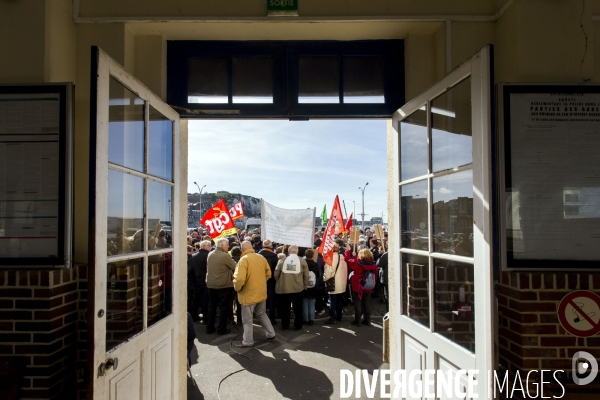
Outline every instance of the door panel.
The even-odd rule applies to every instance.
[[[170,399],[171,391],[172,374],[171,361],[172,360],[171,353],[171,337],[169,336],[161,341],[155,346],[152,349],[151,365],[152,371],[152,389],[151,396],[152,400],[166,400]]]
[[[132,400],[140,398],[140,392],[141,370],[139,357],[132,362],[131,362],[117,374],[108,381],[108,393],[110,393],[110,400]]]
[[[112,399],[177,399],[181,397],[173,383],[174,367],[185,362],[185,353],[173,351],[186,346],[174,346],[173,337],[185,337],[180,332],[185,331],[185,313],[179,288],[186,275],[173,268],[174,260],[181,258],[179,225],[173,215],[178,215],[181,196],[181,172],[175,165],[179,165],[179,115],[101,50],[94,47],[92,54],[92,130],[92,150],[96,155],[90,164],[90,232],[94,239],[90,251],[90,300],[88,308],[93,319],[88,325],[91,336],[89,355],[90,370],[94,371],[87,393],[93,400]]]
[[[451,385],[447,385],[440,390],[436,393],[440,400],[452,400],[457,399],[456,394],[457,390],[462,393],[467,393],[467,381],[466,376],[462,375],[459,382],[458,388],[454,386],[455,384],[454,378],[449,381],[447,378],[445,381],[446,384],[450,383]],[[438,355],[438,368],[445,377],[448,377],[448,372],[451,372],[452,379],[458,372],[458,368],[454,365],[442,357]],[[467,396],[463,398],[466,400],[470,400],[472,397]],[[449,396],[448,394],[453,394]]]
[[[492,80],[490,70],[491,47],[487,46],[474,56],[396,112],[393,117],[393,125],[398,133],[394,140],[394,174],[398,187],[395,202],[400,222],[393,233],[399,246],[395,251],[396,269],[400,271],[400,305],[397,309],[399,352],[397,356],[409,375],[411,368],[424,369],[463,370],[478,369],[477,384],[474,388],[479,397],[487,397],[492,383],[487,381],[487,371],[492,370],[493,325],[494,317],[493,308],[491,200],[491,104],[490,87]],[[460,379],[466,385],[466,376]]]

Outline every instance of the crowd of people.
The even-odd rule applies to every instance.
[[[318,250],[324,233],[315,229],[313,248],[307,248],[261,240],[260,231],[248,232],[243,231],[238,235],[213,241],[200,228],[191,231],[187,239],[188,259],[188,311],[193,322],[204,323],[207,334],[229,334],[228,323],[243,325],[243,340],[236,347],[250,347],[254,345],[253,332],[253,318],[261,325],[268,342],[277,338],[274,328],[279,322],[283,331],[300,330],[315,323],[317,317],[326,317],[324,324],[337,324],[342,322],[343,311],[352,304],[354,308],[354,317],[350,323],[356,327],[371,325],[371,298],[379,298],[389,308],[387,286],[387,234],[378,239],[368,227],[354,243],[350,243],[349,236],[342,234],[336,236],[331,264],[326,263]]]

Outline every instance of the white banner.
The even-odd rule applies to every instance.
[[[261,199],[261,236],[263,240],[268,239],[275,243],[293,245],[310,248],[313,248],[315,209],[301,209],[297,210],[283,209],[274,206]]]

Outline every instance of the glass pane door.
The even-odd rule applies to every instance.
[[[473,351],[475,346],[473,256],[473,160],[472,150],[470,77],[430,100],[400,123],[400,188],[401,210],[400,218],[401,232],[401,266],[403,285],[403,314],[468,350]]]
[[[108,162],[107,258],[106,352],[111,350],[169,315],[172,310],[172,252],[173,244],[171,228],[172,214],[173,168],[173,122],[132,92],[115,78],[111,76],[109,90]]]

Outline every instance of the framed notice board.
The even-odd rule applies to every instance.
[[[600,85],[585,84],[577,85],[567,84],[537,85],[499,84],[498,89],[499,119],[498,151],[499,201],[498,223],[500,234],[501,262],[505,270],[561,270],[566,271],[600,269]]]
[[[45,268],[70,267],[72,258],[72,174],[73,102],[74,86],[70,83],[58,84],[26,85],[0,85],[0,268]]]

